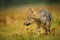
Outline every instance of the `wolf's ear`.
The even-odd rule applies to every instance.
[[[36,11],[34,9],[30,7],[29,10],[32,14],[33,13]]]

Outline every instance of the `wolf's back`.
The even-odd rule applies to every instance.
[[[45,10],[47,15],[48,13],[47,17],[48,15],[48,20],[51,21],[52,19],[51,13],[46,9]]]
[[[47,19],[50,23],[52,19],[51,14],[47,9],[43,9],[45,10],[40,11],[40,15],[41,19],[44,18],[48,18]],[[43,20],[44,20],[45,19],[43,19]]]

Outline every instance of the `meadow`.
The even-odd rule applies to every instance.
[[[9,7],[5,9],[0,10],[0,19],[6,18],[5,19],[7,20],[5,22],[1,21],[3,22],[0,21],[0,40],[60,40],[60,6],[58,5],[41,5],[37,4],[39,5],[35,4],[37,5],[28,5],[24,6],[26,5],[22,6],[10,7]],[[24,25],[25,17],[26,19],[28,12],[29,14],[28,8],[31,7],[35,9],[33,10],[39,11],[44,9],[48,9],[51,13],[52,17],[51,30],[50,28],[51,32],[51,34],[50,32],[47,36],[44,34],[44,30],[42,28],[40,29],[41,33],[40,36],[37,35],[36,28],[37,25],[34,23],[28,26],[26,26]],[[4,25],[4,23],[5,23],[5,24]]]

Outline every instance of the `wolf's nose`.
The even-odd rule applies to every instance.
[[[27,26],[31,24],[32,23],[28,23],[28,24],[25,25]]]
[[[31,24],[32,23],[25,23],[23,24],[27,26]]]

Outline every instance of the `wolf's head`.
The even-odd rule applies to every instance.
[[[35,20],[39,18],[39,14],[32,8],[29,8],[29,12],[25,22],[24,25],[28,25],[27,26],[33,23],[34,21],[35,23]]]

